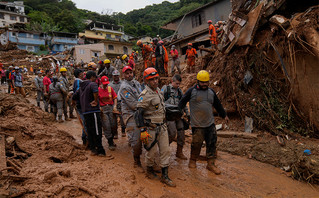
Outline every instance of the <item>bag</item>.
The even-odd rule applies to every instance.
[[[183,114],[182,112],[177,105],[165,104],[166,116],[166,120],[169,121],[175,121],[179,119],[181,119],[181,118]]]

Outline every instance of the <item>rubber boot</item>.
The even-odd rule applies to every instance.
[[[74,113],[70,113],[70,119],[75,119],[76,117],[72,114]]]
[[[183,151],[183,146],[179,145],[177,145],[176,157],[182,159],[183,160],[187,160],[187,157],[184,155],[182,149]]]
[[[207,166],[206,168],[210,171],[216,174],[216,175],[220,175],[221,173],[220,169],[216,167],[215,163],[215,159],[213,158],[211,158],[207,160]]]
[[[138,172],[143,173],[144,173],[144,169],[143,168],[140,160],[140,156],[136,157],[134,157],[134,167]]]
[[[37,102],[37,106],[40,107],[40,102]]]
[[[65,117],[65,121],[71,121],[71,120],[66,114]]]
[[[122,129],[122,137],[126,137],[125,128],[124,126]]]
[[[189,162],[189,166],[188,164],[189,168],[196,168],[196,161],[198,157],[198,154],[201,152],[197,150],[196,152],[194,148],[191,148],[191,156]]]
[[[116,147],[116,145],[113,140],[113,138],[109,138],[108,141],[109,146],[109,150],[114,151]]]
[[[176,187],[176,185],[168,176],[168,167],[164,167],[163,169],[162,167],[162,171],[161,182],[171,187]]]
[[[62,117],[63,116],[58,116],[58,122],[61,123],[63,122]]]
[[[156,180],[154,179],[159,179],[158,175],[156,174],[153,168],[154,167],[148,166],[147,165],[147,170],[146,175],[149,179]]]

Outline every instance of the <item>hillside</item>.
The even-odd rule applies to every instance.
[[[165,1],[160,4],[155,4],[144,7],[146,8],[131,11],[126,14],[120,13],[114,13],[110,15],[106,14],[101,14],[83,9],[78,9],[75,3],[70,0],[62,0],[62,2],[58,2],[58,0],[24,0],[26,13],[30,19],[31,23],[27,27],[27,29],[45,32],[58,31],[79,33],[84,30],[86,20],[100,21],[108,23],[124,25],[125,32],[133,36],[141,36],[145,35],[154,36],[158,34],[164,37],[171,35],[173,33],[167,30],[160,29],[160,26],[166,22],[211,1],[212,0],[181,0],[175,3],[172,3]]]

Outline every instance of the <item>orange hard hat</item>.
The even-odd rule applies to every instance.
[[[159,75],[156,69],[152,67],[150,67],[146,69],[145,68],[143,76],[145,80],[147,80],[157,77],[159,77]]]
[[[140,40],[138,40],[137,43],[138,46],[142,45],[142,41]]]
[[[188,46],[192,46],[192,43],[188,43]]]

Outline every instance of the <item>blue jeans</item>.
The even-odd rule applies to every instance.
[[[80,118],[82,121],[84,129],[82,129],[82,139],[84,145],[87,141],[88,137],[86,136],[87,132],[87,129],[85,123],[84,115],[82,113],[81,109],[77,109],[78,114],[79,112]]]

